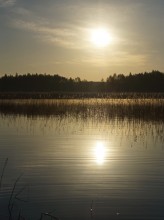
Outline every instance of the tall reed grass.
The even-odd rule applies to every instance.
[[[6,99],[0,100],[0,114],[3,115],[9,114],[12,115],[23,115],[31,117],[38,116],[42,116],[46,117],[53,116],[71,116],[87,118],[87,117],[91,117],[99,119],[106,118],[133,119],[131,118],[146,120],[153,120],[155,121],[164,120],[164,99],[160,98],[161,99],[147,98],[114,98],[106,99],[100,98],[102,99],[12,99],[10,100]]]
[[[116,99],[122,99],[131,98],[129,99],[138,98],[155,98],[159,99],[164,98],[164,93],[147,93],[127,92],[107,92],[109,93],[97,92],[55,92],[0,92],[0,99],[76,99],[93,98]]]

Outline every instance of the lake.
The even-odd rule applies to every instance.
[[[0,102],[0,173],[1,177],[0,200],[0,219],[9,219],[9,214],[8,205],[10,208],[12,219],[18,219],[19,214],[29,220],[37,220],[41,217],[41,213],[49,213],[49,215],[55,216],[62,220],[88,220],[92,219],[99,220],[115,219],[138,220],[157,220],[164,219],[164,116],[164,99],[114,99],[110,100],[102,99],[87,99],[73,100],[69,100],[4,100]],[[52,219],[47,214],[41,219]]]

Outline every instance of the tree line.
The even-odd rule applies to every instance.
[[[78,77],[74,79],[65,77],[55,74],[56,75],[42,74],[30,74],[30,73],[23,75],[19,74],[11,75],[5,75],[0,78],[0,92],[99,92],[97,93],[106,92],[164,92],[164,73],[157,70],[154,70],[150,72],[139,73],[126,75],[122,74],[116,74],[111,75],[104,81],[96,82],[92,81],[82,80]]]

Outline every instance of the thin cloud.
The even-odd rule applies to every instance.
[[[9,7],[15,5],[16,1],[17,0],[0,0],[0,7]]]
[[[49,43],[51,43],[58,46],[66,47],[74,49],[78,49],[81,48],[79,43],[78,42],[79,30],[74,27],[68,26],[70,27],[50,27],[50,26],[46,21],[42,22],[36,21],[27,21],[19,19],[15,19],[11,21],[12,26],[18,29],[22,29],[29,32],[32,32],[34,35],[36,37],[42,41]]]

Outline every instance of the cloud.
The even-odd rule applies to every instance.
[[[27,21],[19,19],[14,19],[12,22],[12,26],[18,29],[22,29],[29,32],[33,33],[35,37],[36,37],[42,41],[49,43],[53,43],[55,45],[72,48],[78,48],[78,46],[76,46],[77,36],[77,31],[79,30],[75,30],[75,28],[70,26],[60,27],[51,27],[46,21],[42,22],[36,21]]]
[[[82,42],[79,41],[83,41],[82,36],[83,28],[78,25],[74,22],[69,22],[67,19],[63,21],[63,20],[58,21],[58,16],[56,17],[52,17],[50,16],[45,18],[45,17],[41,12],[37,13],[33,11],[23,7],[16,7],[12,9],[12,14],[9,19],[10,25],[13,29],[14,28],[22,30],[31,34],[31,37],[37,38],[39,41],[47,43],[56,46],[73,49],[82,49]]]
[[[16,1],[17,0],[0,0],[0,7],[9,7],[15,5]]]

